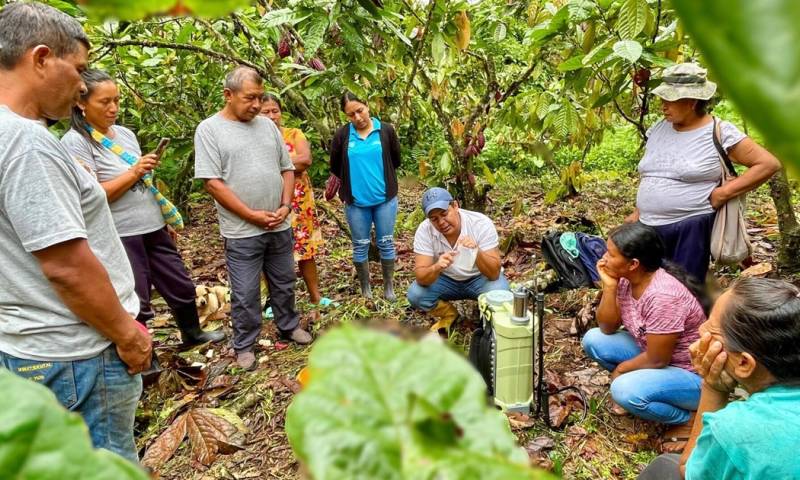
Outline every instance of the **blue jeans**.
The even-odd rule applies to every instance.
[[[631,413],[644,419],[672,425],[684,424],[689,420],[690,412],[697,409],[700,396],[701,377],[694,373],[678,367],[669,366],[659,369],[642,369],[622,374],[611,383],[611,395],[614,401]],[[586,333],[582,341],[583,348],[588,356],[609,371],[613,371],[618,364],[637,356],[642,352],[629,333],[622,330],[612,334],[605,334],[598,328],[593,328]]]
[[[398,198],[394,198],[378,205],[367,207],[362,207],[346,203],[345,210],[346,217],[351,230],[353,246],[353,261],[359,263],[367,261],[370,243],[370,234],[373,223],[375,227],[377,246],[382,260],[394,260],[396,256],[394,244],[394,229],[398,207]]]
[[[502,272],[497,280],[492,281],[482,274],[463,281],[457,281],[441,273],[434,283],[427,287],[419,285],[415,280],[410,286],[407,292],[407,298],[412,307],[426,311],[433,309],[439,300],[449,301],[453,300],[476,299],[480,294],[495,290],[510,290],[509,284]]]
[[[68,361],[39,361],[22,359],[0,352],[0,365],[17,375],[44,385],[51,390],[62,405],[69,410],[81,414],[88,428],[94,447],[109,450],[135,463],[139,462],[133,434],[134,420],[137,405],[142,392],[142,382],[141,375],[130,375],[127,371],[127,367],[118,356],[115,346],[112,345],[95,357],[84,360]]]

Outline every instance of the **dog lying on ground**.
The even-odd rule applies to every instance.
[[[229,289],[224,286],[214,286],[196,285],[196,304],[201,326],[205,325],[208,321],[222,319],[230,310],[230,306]]]

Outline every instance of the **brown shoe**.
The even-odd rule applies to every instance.
[[[286,338],[300,345],[306,345],[311,343],[313,339],[310,333],[298,327],[289,334]]]
[[[236,362],[239,367],[246,371],[251,371],[255,369],[257,364],[255,354],[251,351],[247,351],[245,352],[237,353],[236,358]]]

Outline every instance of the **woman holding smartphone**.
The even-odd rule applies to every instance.
[[[62,137],[62,142],[69,152],[96,176],[106,193],[115,225],[133,269],[136,291],[140,301],[140,311],[136,319],[144,325],[155,316],[150,302],[151,284],[160,293],[169,306],[180,330],[183,344],[188,345],[221,341],[225,335],[221,332],[204,332],[200,327],[195,301],[195,288],[176,246],[177,234],[173,226],[182,226],[180,215],[174,207],[152,184],[151,176],[168,141],[164,138],[155,152],[142,156],[138,140],[132,131],[116,124],[119,108],[120,94],[115,81],[105,72],[97,70],[87,70],[82,76],[87,88],[73,111],[70,130]]]

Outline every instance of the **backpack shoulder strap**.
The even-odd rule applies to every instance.
[[[721,123],[717,121],[717,117],[712,117],[713,121],[712,136],[714,145],[719,154],[724,167],[727,168],[729,174],[734,177],[738,176],[733,164],[724,148],[722,147],[720,137],[721,139]]]

